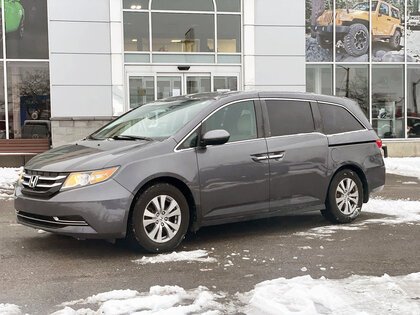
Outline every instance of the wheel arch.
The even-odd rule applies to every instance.
[[[190,230],[194,223],[197,219],[197,213],[196,208],[197,208],[194,196],[189,186],[182,180],[174,176],[168,175],[162,175],[155,177],[151,178],[141,184],[137,189],[133,199],[131,203],[130,208],[127,224],[129,222],[133,212],[134,207],[139,197],[145,190],[154,185],[160,183],[166,183],[172,185],[180,190],[185,197],[189,206],[190,216],[189,228]]]
[[[368,31],[369,29],[369,21],[368,21],[361,19],[354,19],[354,20],[350,22],[351,21],[343,23],[343,25],[348,26],[350,26],[354,24],[362,24],[367,27]]]
[[[335,177],[337,173],[345,169],[349,169],[353,171],[357,174],[361,181],[363,186],[363,203],[367,203],[369,199],[369,195],[368,184],[366,176],[362,168],[357,165],[353,164],[344,164],[334,171],[332,175],[329,183],[327,192],[329,191],[333,178]],[[327,199],[328,197],[328,192],[326,197]]]

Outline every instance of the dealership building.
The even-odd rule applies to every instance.
[[[305,91],[351,97],[357,100],[379,135],[388,146],[390,156],[420,156],[420,32],[420,28],[410,27],[408,23],[419,15],[418,0],[366,1],[367,13],[360,23],[359,16],[363,15],[363,6],[356,10],[352,6],[364,1],[350,1],[352,8],[340,8],[342,1],[304,0],[87,0],[2,0],[2,32],[0,74],[0,147],[18,143],[20,139],[38,139],[50,138],[51,145],[56,146],[81,139],[113,118],[133,108],[154,100],[177,95],[215,91],[257,90]],[[346,53],[342,31],[351,27],[350,23],[364,24],[371,35],[381,31],[378,20],[383,17],[393,19],[394,26],[388,30],[389,36],[395,39],[395,29],[400,31],[400,44],[392,48],[386,35],[368,38],[368,52],[355,56]],[[322,15],[331,17],[330,37],[319,33],[315,27]],[[325,42],[320,43],[321,34]]]

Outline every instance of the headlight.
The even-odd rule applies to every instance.
[[[113,167],[115,168],[100,170],[85,172],[80,172],[72,173],[68,176],[61,189],[62,190],[68,190],[66,189],[81,187],[102,182],[107,180],[117,171],[118,167]]]

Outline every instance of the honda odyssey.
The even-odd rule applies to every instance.
[[[171,251],[180,244],[188,230],[195,231],[204,226],[318,210],[327,219],[336,223],[347,223],[359,216],[363,203],[367,202],[370,194],[381,189],[385,180],[385,168],[380,149],[382,143],[356,102],[343,98],[302,93],[258,92],[230,92],[197,94],[170,98],[150,103],[132,110],[80,141],[53,149],[37,156],[28,162],[18,182],[15,193],[15,206],[18,222],[31,227],[83,239],[90,238],[113,239],[126,238],[139,248],[151,252]]]

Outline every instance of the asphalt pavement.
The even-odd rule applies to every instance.
[[[391,225],[369,224],[366,229],[354,230],[340,230],[328,237],[309,237],[305,233],[316,227],[326,227],[330,225],[319,213],[282,217],[204,228],[187,238],[178,250],[206,249],[218,263],[180,262],[139,265],[132,261],[144,257],[143,253],[135,252],[120,243],[115,244],[95,240],[81,241],[48,233],[40,233],[36,230],[16,224],[12,201],[0,201],[0,303],[12,303],[20,306],[24,312],[32,314],[46,314],[64,308],[58,306],[64,302],[84,298],[98,293],[119,289],[131,289],[144,292],[154,285],[178,285],[188,290],[203,285],[213,290],[233,293],[250,291],[259,282],[280,277],[290,278],[307,274],[315,278],[323,276],[334,279],[348,277],[353,274],[379,276],[385,273],[392,275],[405,275],[420,271],[420,225],[401,224]],[[388,175],[386,186],[379,196],[389,199],[401,199],[420,200],[420,179]],[[385,217],[380,214],[362,212],[355,224],[374,218]],[[304,266],[308,271],[301,271]]]

